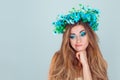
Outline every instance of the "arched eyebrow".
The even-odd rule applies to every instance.
[[[84,30],[82,30],[78,33],[81,33],[83,31],[87,31],[83,29]],[[70,33],[70,35],[75,35],[75,33]]]
[[[70,33],[70,35],[75,35],[75,33]]]
[[[80,31],[80,33],[86,30],[84,30],[84,29]]]

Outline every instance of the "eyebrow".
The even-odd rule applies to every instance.
[[[83,31],[84,31],[86,30],[81,30],[80,33]]]
[[[79,32],[81,33],[82,31],[86,31],[84,29]],[[75,35],[75,33],[71,33],[71,35]]]

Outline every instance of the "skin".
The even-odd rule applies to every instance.
[[[82,65],[83,67],[83,79],[86,80],[92,80],[92,78],[88,63],[87,59],[87,55],[85,54],[87,54],[86,49],[89,44],[88,36],[86,31],[85,30],[84,26],[80,25],[76,25],[78,26],[74,26],[71,30],[70,39],[70,43],[74,50],[76,50],[76,57]]]

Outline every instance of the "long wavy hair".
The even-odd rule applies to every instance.
[[[82,66],[77,59],[75,55],[76,51],[71,47],[70,42],[70,37],[69,39],[71,28],[77,25],[81,25],[84,26],[84,27],[87,32],[88,36],[89,44],[86,50],[87,52],[88,63],[89,65],[92,77],[93,80],[108,80],[107,71],[107,67],[106,62],[103,57],[99,48],[98,42],[98,38],[96,34],[90,27],[88,23],[79,22],[73,25],[68,25],[66,26],[66,30],[63,35],[62,42],[62,44],[60,50],[57,51],[54,55],[51,62],[50,67],[48,78],[48,80],[73,80],[77,77],[79,77],[82,71]]]

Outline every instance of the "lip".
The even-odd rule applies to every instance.
[[[76,47],[82,46],[82,44],[75,44]]]

